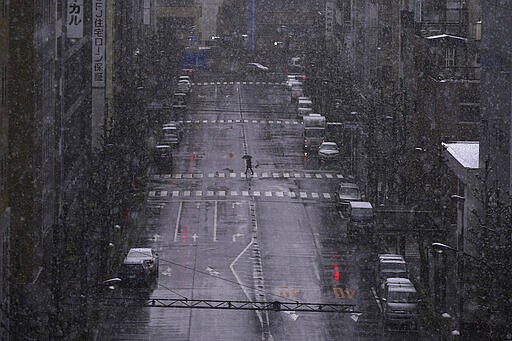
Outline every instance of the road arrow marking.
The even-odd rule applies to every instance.
[[[172,271],[170,267],[168,267],[165,271],[161,273],[161,274],[165,276],[169,276],[169,278],[172,274]]]
[[[235,233],[237,234],[233,234],[232,239],[233,242],[236,242],[236,240],[239,236],[240,237],[244,235],[241,233]]]
[[[195,243],[198,237],[198,236],[195,232],[192,237],[193,238],[193,242]]]
[[[206,269],[206,270],[210,275],[215,276],[219,276],[220,274],[219,272],[208,266]]]
[[[354,313],[350,315],[351,320],[352,318],[356,323],[358,320],[358,318],[363,314],[361,313]]]

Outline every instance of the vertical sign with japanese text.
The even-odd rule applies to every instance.
[[[105,46],[106,42],[105,29],[105,11],[106,9],[105,4],[106,0],[93,0],[92,23],[92,37],[91,41],[92,49],[92,87],[105,87],[105,69],[106,65],[105,56]]]
[[[68,0],[67,5],[67,15],[66,19],[67,27],[67,38],[73,39],[82,38],[83,36],[83,0]]]
[[[92,72],[91,117],[91,139],[93,146],[97,146],[104,134],[105,112],[105,94],[106,72],[106,37],[106,0],[92,0],[92,24],[91,39],[92,61]]]

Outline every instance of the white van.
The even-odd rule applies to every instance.
[[[298,99],[297,110],[298,116],[302,117],[311,113],[312,113],[313,108],[312,101],[309,99],[299,99],[301,98]]]

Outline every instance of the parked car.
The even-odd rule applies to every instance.
[[[405,260],[402,255],[394,254],[379,254],[378,257],[376,283],[381,290],[387,278],[396,277],[404,278],[408,278],[409,273],[407,267]]]
[[[383,315],[383,322],[384,330],[405,330],[403,329],[415,330],[419,330],[419,313],[418,304],[420,301],[418,298],[417,292],[414,286],[409,279],[403,278],[396,278],[392,277],[386,279],[380,299]]]
[[[160,144],[155,146],[153,158],[154,165],[159,172],[171,173],[173,163],[172,146]]]
[[[179,75],[178,81],[182,80],[186,80],[190,82],[191,84],[191,79],[189,75],[181,75],[180,77]]]
[[[177,88],[178,92],[185,93],[189,93],[191,89],[191,85],[190,81],[183,79],[181,80],[179,80],[178,83]]]
[[[159,262],[158,255],[152,248],[131,248],[124,260],[120,272],[120,277],[123,285],[133,285],[131,284],[150,286],[158,277]]]
[[[160,140],[160,144],[166,145],[170,145],[172,147],[177,147],[180,141],[180,132],[177,126],[164,126],[162,129],[162,136]]]
[[[301,86],[296,85],[292,87],[291,92],[291,100],[293,101],[297,101],[299,97],[300,97],[304,96],[304,94],[302,86]]]
[[[373,237],[374,219],[374,214],[373,207],[370,202],[356,201],[350,201],[348,207],[348,214],[349,220],[347,224],[347,234],[348,238],[352,238],[356,236],[362,236],[366,239],[371,241]]]
[[[336,143],[334,142],[322,142],[318,149],[318,155],[321,161],[335,160],[339,157],[340,153]]]
[[[187,108],[187,94],[182,92],[176,92],[178,93],[174,93],[173,97],[172,108],[174,109],[178,109],[182,110]]]
[[[335,195],[338,205],[347,205],[351,201],[359,201],[362,199],[359,187],[356,183],[343,182],[339,184]]]
[[[296,99],[298,100],[297,105],[297,112],[298,116],[302,117],[309,114],[313,112],[313,104],[311,100],[308,98],[303,96]]]

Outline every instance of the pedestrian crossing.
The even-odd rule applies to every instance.
[[[333,194],[326,192],[292,191],[279,191],[233,190],[221,190],[215,191],[209,190],[205,191],[201,190],[175,190],[171,191],[163,190],[153,190],[148,193],[148,199],[175,198],[187,198],[191,197],[198,198],[213,198],[211,197],[220,198],[237,198],[241,197],[264,198],[303,199],[325,200],[330,202],[333,198]]]
[[[268,120],[246,119],[197,119],[193,120],[182,120],[176,121],[180,124],[230,124],[237,123],[258,124],[262,124],[269,125],[267,124],[286,125],[303,125],[302,121],[298,120]]]
[[[258,81],[217,81],[213,82],[192,82],[192,85],[202,86],[213,85],[284,85],[287,83],[285,82],[278,82]]]
[[[297,179],[344,179],[344,175],[337,173],[320,173],[298,172],[276,172],[267,171],[267,172],[255,173],[248,178],[256,179],[286,179],[290,178]],[[155,181],[162,181],[173,179],[191,179],[214,178],[247,178],[246,174],[243,172],[238,173],[232,172],[212,172],[208,173],[188,173],[166,174],[155,174],[150,178]]]

